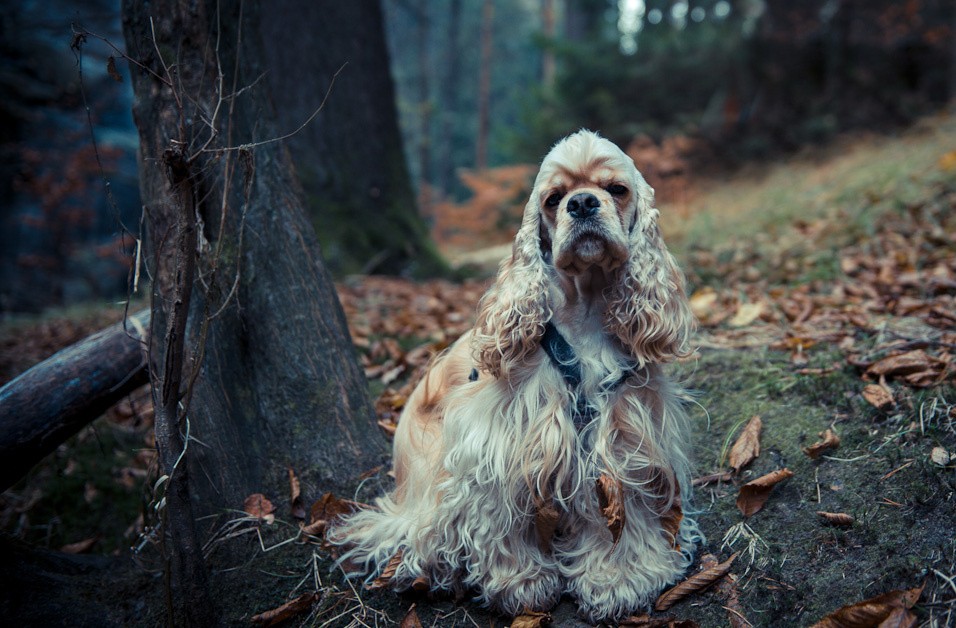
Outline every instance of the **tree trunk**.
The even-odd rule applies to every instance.
[[[128,320],[101,331],[41,362],[0,388],[0,460],[4,461],[0,471],[0,492],[4,491],[30,470],[33,466],[81,428],[100,416],[123,397],[147,382],[145,352],[146,328],[149,324],[149,311],[133,314]]]
[[[542,0],[541,11],[542,9],[542,32],[548,43],[542,52],[542,65],[541,69],[542,77],[542,85],[547,88],[553,87],[556,73],[556,65],[555,56],[551,46],[551,42],[554,38],[555,34],[555,11],[554,0]]]
[[[258,2],[237,0],[207,0],[200,2],[124,0],[124,26],[135,92],[134,116],[140,133],[140,184],[145,213],[147,263],[153,282],[150,372],[157,415],[157,437],[161,467],[167,476],[166,509],[172,621],[177,624],[210,621],[193,603],[192,588],[202,588],[201,553],[189,555],[204,538],[192,539],[182,521],[242,508],[244,497],[259,491],[277,498],[286,493],[287,466],[297,470],[305,490],[343,490],[364,471],[382,463],[385,448],[334,288],[325,267],[286,148],[272,139],[280,136],[260,61],[263,57]],[[356,146],[351,142],[324,146],[327,167]],[[366,95],[356,91],[334,92],[329,102],[357,98],[351,106],[360,108]],[[188,281],[191,263],[195,264],[195,283]],[[282,12],[270,5],[269,14]]]
[[[429,238],[426,225],[418,213],[414,192],[410,181],[397,120],[394,87],[389,68],[381,8],[377,0],[354,2],[315,2],[308,0],[275,0],[262,15],[261,29],[265,42],[265,82],[272,87],[272,97],[279,113],[280,131],[284,133],[298,128],[317,108],[337,72],[332,91],[321,112],[288,142],[305,189],[306,204],[320,238],[328,265],[334,273],[368,272],[409,273],[423,276],[445,269]]]
[[[440,171],[439,186],[446,196],[451,196],[455,186],[455,167],[453,153],[455,142],[455,122],[459,107],[459,83],[461,59],[460,41],[461,7],[461,0],[450,0],[449,21],[445,51],[447,62],[447,68],[442,88],[442,134],[443,150],[439,165]]]
[[[419,92],[420,132],[418,149],[420,166],[419,191],[423,215],[430,215],[433,200],[431,196],[432,181],[431,162],[431,121],[432,105],[430,95],[429,82],[430,64],[428,50],[429,45],[430,23],[427,13],[427,0],[418,0],[418,26]]]
[[[487,168],[488,137],[490,126],[490,101],[493,28],[494,5],[492,0],[485,0],[483,5],[481,35],[481,54],[478,99],[478,128],[476,144],[476,158],[475,169],[480,170]]]

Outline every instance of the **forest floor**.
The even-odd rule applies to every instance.
[[[956,119],[938,116],[894,137],[859,137],[698,185],[686,204],[661,208],[664,235],[688,274],[692,305],[701,322],[697,356],[673,367],[673,374],[694,391],[698,405],[691,406],[697,474],[696,517],[707,539],[691,572],[737,553],[728,576],[654,616],[710,626],[807,626],[842,608],[891,591],[922,588],[917,602],[898,594],[846,612],[914,613],[920,626],[956,624],[956,210]],[[155,550],[139,543],[152,461],[149,400],[140,394],[125,402],[69,442],[0,499],[0,527],[6,535],[44,548],[113,555],[129,568],[89,596],[119,595],[116,623],[160,623],[162,605]],[[271,523],[243,524],[226,553],[213,551],[214,583],[229,624],[248,625],[252,617],[298,598],[303,609],[291,614],[290,625],[373,626],[400,625],[447,626],[505,626],[511,622],[467,602],[365,589],[341,580],[321,543],[304,543],[288,495],[267,495],[276,507]],[[488,280],[415,282],[356,276],[340,283],[339,291],[385,434],[390,434],[403,404],[429,358],[471,326],[475,305]],[[6,323],[0,329],[0,383],[52,352],[121,315],[119,308],[87,310]],[[741,485],[785,467],[794,475],[773,488],[761,510],[746,517],[736,505]],[[762,419],[759,458],[731,470],[731,449],[755,415]],[[369,503],[391,480],[379,468],[348,498]],[[578,625],[572,601],[564,600],[552,613],[553,626]],[[320,487],[302,487],[306,506],[321,497]],[[813,448],[829,429],[840,444]],[[819,511],[849,515],[833,522]]]

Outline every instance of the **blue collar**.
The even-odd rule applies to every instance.
[[[569,388],[574,389],[580,385],[582,378],[580,366],[573,348],[560,333],[550,320],[545,325],[545,331],[540,344],[562,376]],[[572,412],[572,416],[575,426],[579,431],[593,419],[596,410],[583,395],[578,394],[577,403]],[[603,386],[603,391],[613,391],[625,382],[635,371],[629,369],[615,383]]]

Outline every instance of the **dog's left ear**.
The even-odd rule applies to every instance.
[[[654,191],[635,169],[636,214],[629,236],[629,255],[618,281],[611,294],[607,317],[607,326],[640,363],[661,362],[689,355],[689,339],[696,323],[686,296],[684,276],[663,241],[657,223],[659,212],[654,206]]]

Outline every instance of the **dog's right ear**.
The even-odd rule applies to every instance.
[[[540,234],[541,230],[540,201],[539,194],[535,189],[526,205],[521,226],[516,236],[511,256],[502,261],[495,284],[480,300],[473,340],[473,355],[480,369],[498,378],[508,376],[511,369],[536,351],[544,332],[544,326],[551,316],[547,295],[547,275]]]

